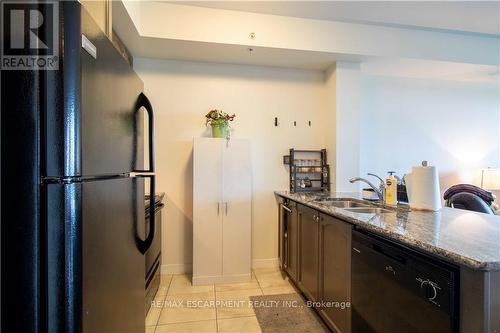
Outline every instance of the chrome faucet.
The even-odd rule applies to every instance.
[[[378,188],[369,181],[367,179],[359,177],[354,177],[350,179],[350,183],[354,183],[358,181],[364,182],[372,188],[378,196],[379,200],[383,201],[384,199],[385,183],[382,178],[374,174],[370,173],[367,174],[374,177],[375,177],[379,179],[380,183]]]

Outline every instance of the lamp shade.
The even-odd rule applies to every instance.
[[[481,182],[481,186],[483,189],[490,190],[500,190],[500,169],[497,169],[490,168],[486,169],[482,170]]]

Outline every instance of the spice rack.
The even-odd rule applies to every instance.
[[[288,157],[284,156],[284,163],[288,161],[290,173],[290,192],[309,192],[330,191],[330,169],[327,163],[327,156],[326,149],[316,150],[297,150],[292,148]]]

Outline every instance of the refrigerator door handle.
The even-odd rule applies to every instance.
[[[154,172],[154,118],[153,109],[151,104],[149,100],[144,93],[141,92],[136,103],[135,108],[136,114],[143,106],[148,114],[148,139],[149,153],[148,155],[149,165],[147,170],[132,170],[135,172],[146,172],[150,173]]]
[[[139,250],[144,255],[150,247],[152,243],[155,236],[155,204],[155,175],[136,175],[136,177],[145,178],[150,178],[150,197],[149,202],[150,200],[149,213],[149,232],[145,240],[141,240],[137,234],[136,239],[137,246]]]

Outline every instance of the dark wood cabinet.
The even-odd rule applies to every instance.
[[[302,204],[282,198],[288,202],[293,202],[286,220],[286,228],[282,228],[285,213],[280,213],[280,259],[283,252],[287,254],[281,262],[283,269],[308,300],[315,302],[315,309],[332,332],[350,333],[352,331],[351,290],[351,275],[352,225],[342,220],[319,212]],[[460,266],[459,293],[456,300],[460,308],[459,324],[459,332],[475,331],[480,332],[494,331],[500,324],[500,319],[491,315],[499,312],[500,306],[500,292],[500,272],[492,271],[480,271]],[[282,239],[284,234],[286,229],[286,252],[282,248]],[[361,283],[368,283],[365,287],[371,290],[363,271]]]
[[[298,205],[298,221],[299,233],[298,237],[299,241],[299,269],[298,284],[302,291],[310,300],[315,301],[318,299],[318,285],[319,263],[319,213],[312,209],[302,205]]]
[[[307,299],[319,303],[321,307],[316,308],[325,322],[333,332],[351,333],[351,313],[350,309],[351,293],[351,238],[352,226],[348,223],[317,211],[301,204],[288,200],[283,203],[280,218],[280,255],[282,268],[303,293]]]
[[[287,221],[286,230],[287,236],[287,254],[286,270],[288,274],[292,280],[297,281],[298,275],[298,234],[299,236],[298,227],[298,219],[297,204],[294,202],[290,202],[288,206],[291,211],[287,215]]]
[[[350,291],[351,277],[351,225],[328,215],[320,214],[319,233],[319,298],[323,303],[327,305],[319,309],[322,316],[333,331],[345,333],[351,331],[351,322],[350,303],[351,295]]]
[[[280,234],[280,243],[279,248],[280,264],[281,270],[282,268],[295,283],[298,279],[298,261],[299,263],[298,254],[298,220],[297,203],[287,200],[281,203],[279,234]]]

